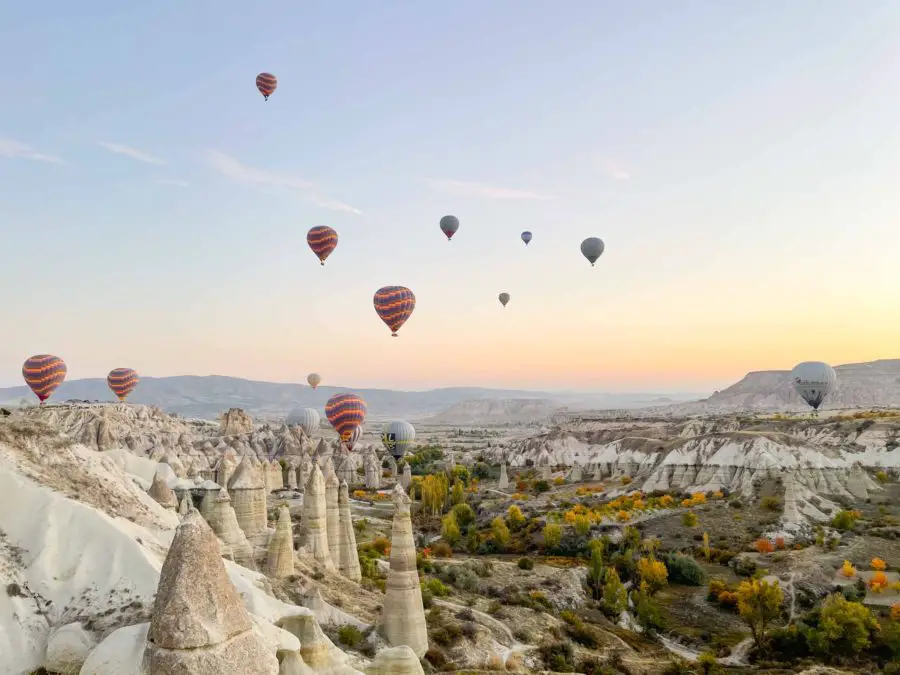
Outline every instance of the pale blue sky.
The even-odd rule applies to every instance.
[[[102,376],[113,367],[130,366],[147,375],[218,374],[297,382],[316,369],[330,385],[416,387],[467,384],[556,388],[691,390],[728,384],[749,369],[786,368],[805,358],[840,362],[898,356],[897,277],[900,153],[900,3],[893,0],[689,1],[519,0],[296,2],[62,2],[4,7],[0,36],[0,282],[5,292],[0,347],[0,385],[18,384],[24,358],[45,351],[66,359],[71,377]],[[416,312],[395,340],[374,314],[370,299],[378,286],[408,284],[419,297]],[[317,223],[334,226],[342,237],[324,269],[305,245],[306,230]],[[602,236],[608,250],[592,270],[577,247],[586,236]],[[253,84],[260,70],[277,74],[280,88],[265,103]],[[448,212],[461,218],[460,232],[449,244],[436,224]],[[535,234],[527,250],[517,237],[526,228]],[[505,311],[495,299],[501,290],[513,296]]]

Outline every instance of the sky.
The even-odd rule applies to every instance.
[[[699,1],[613,0],[460,0],[456,2],[315,0],[300,2],[48,0],[39,7],[13,2],[0,26],[0,196],[0,387],[21,384],[21,364],[30,354],[53,353],[67,361],[70,378],[103,376],[114,367],[133,367],[143,375],[217,374],[291,383],[317,370],[327,384],[417,389],[461,385],[609,391],[710,391],[734,382],[749,370],[786,369],[805,359],[842,364],[897,356],[900,235],[900,3],[890,0]],[[373,311],[372,294],[383,285],[406,285],[417,295],[414,313],[395,339]],[[322,268],[305,241],[313,225],[330,225],[339,232],[339,246]],[[579,254],[580,241],[601,236],[607,249],[594,268]],[[266,103],[253,84],[261,70],[276,74],[279,88]],[[443,215],[456,214],[462,225],[450,243],[437,227]],[[529,247],[518,238],[523,229],[535,234]],[[512,296],[506,309],[496,299],[503,290]]]

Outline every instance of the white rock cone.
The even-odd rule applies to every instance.
[[[155,501],[167,509],[177,510],[178,506],[178,501],[176,496],[166,482],[161,472],[157,471],[154,476],[150,489],[148,493]]]
[[[256,569],[252,546],[239,526],[234,509],[231,504],[231,499],[227,490],[223,487],[217,495],[211,518],[208,519],[210,526],[223,545],[223,554],[232,558],[234,562],[250,569]]]
[[[336,566],[330,553],[327,531],[326,500],[326,493],[325,480],[318,465],[314,465],[305,489],[303,504],[303,523],[304,545],[315,560],[329,569],[336,570]]]
[[[252,545],[264,546],[268,540],[266,491],[261,472],[253,465],[249,455],[245,455],[230,479],[228,487],[232,497],[232,502],[238,523]]]
[[[509,481],[507,473],[507,467],[505,463],[501,463],[500,476],[498,484],[498,488],[501,490],[506,490],[509,486]]]
[[[268,466],[268,487],[270,491],[282,490],[285,487],[283,481],[283,472],[280,464],[277,460],[273,460]]]
[[[366,675],[425,675],[420,661],[412,649],[405,645],[380,650],[371,665],[366,668]]]
[[[285,578],[294,574],[294,557],[292,525],[289,510],[287,506],[282,505],[279,509],[277,524],[274,533],[270,539],[267,553],[266,574],[274,578]]]
[[[405,489],[403,490],[408,490],[411,484],[412,480],[411,467],[408,463],[404,463],[402,474],[400,480],[400,485]]]
[[[428,649],[427,629],[416,563],[416,554],[410,515],[411,501],[401,486],[397,484],[392,496],[395,509],[392,528],[392,544],[383,610],[379,623],[379,629],[391,646],[408,645],[420,659]]]
[[[347,578],[357,582],[361,582],[361,571],[358,556],[357,547],[349,502],[349,492],[347,482],[341,482],[339,489],[339,547],[338,568],[340,573]]]
[[[340,522],[338,498],[339,486],[339,481],[335,472],[325,475],[326,524],[327,530],[327,541],[332,560],[337,564],[340,555],[339,546],[339,538]]]

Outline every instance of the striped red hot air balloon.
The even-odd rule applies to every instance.
[[[109,372],[107,379],[107,383],[109,387],[119,400],[124,402],[127,397],[136,387],[140,380],[138,374],[135,370],[128,368],[117,368]]]
[[[43,404],[66,378],[67,372],[67,367],[63,360],[53,355],[42,354],[33,356],[26,360],[22,368],[23,377],[27,385]]]
[[[307,241],[310,248],[319,259],[321,265],[325,265],[325,261],[334,250],[338,243],[338,234],[333,228],[326,226],[315,226],[309,230],[307,237]]]
[[[375,292],[374,299],[374,306],[377,314],[392,332],[392,336],[397,337],[397,332],[400,328],[409,318],[415,308],[415,296],[409,288],[398,286],[386,286]]]
[[[327,402],[325,408],[326,417],[331,425],[339,435],[342,441],[352,450],[352,445],[358,437],[358,432],[365,420],[367,412],[367,406],[363,399],[354,393],[340,393],[332,396]]]
[[[256,85],[261,94],[263,95],[265,100],[277,89],[277,79],[274,75],[264,72],[257,75],[256,80]]]

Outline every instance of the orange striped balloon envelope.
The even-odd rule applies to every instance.
[[[415,308],[416,301],[415,296],[410,289],[402,286],[387,286],[379,289],[374,296],[374,305],[376,313],[389,328],[393,336],[397,338],[397,332],[404,323],[409,319]]]
[[[65,379],[67,374],[67,367],[64,361],[56,356],[44,354],[33,356],[26,360],[22,368],[23,379],[42,404],[46,401]]]
[[[135,370],[128,368],[117,368],[109,372],[107,379],[107,383],[109,387],[119,400],[124,402],[127,397],[136,387],[140,380],[138,374]]]
[[[367,414],[367,405],[363,399],[354,393],[339,393],[330,397],[325,406],[326,417],[331,425],[339,435],[342,441],[352,449],[351,445],[359,436],[359,432]]]
[[[326,226],[315,226],[308,231],[307,238],[308,245],[319,259],[321,265],[324,265],[326,260],[334,250],[338,243],[338,234],[333,228]]]
[[[257,88],[264,97],[265,101],[277,89],[277,79],[274,75],[264,72],[257,75],[256,80],[256,84]]]

